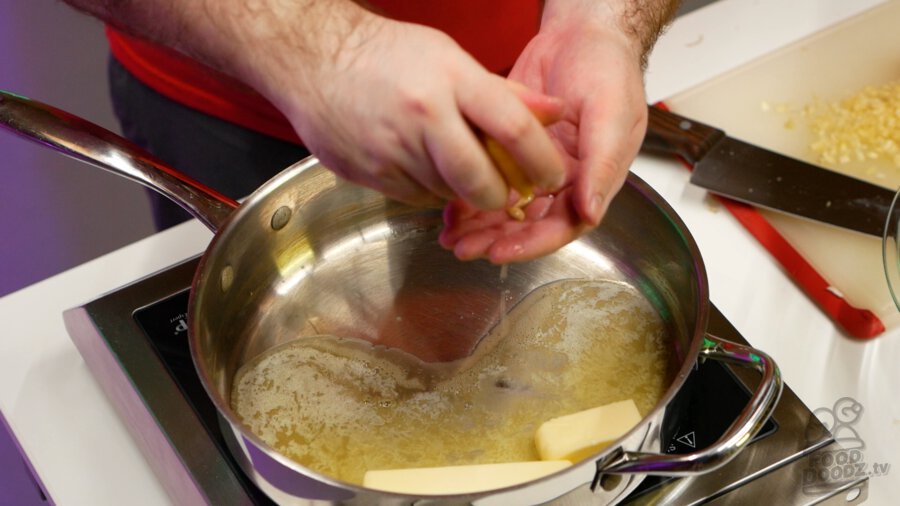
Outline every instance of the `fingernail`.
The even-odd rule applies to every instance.
[[[554,192],[562,189],[566,182],[566,175],[567,174],[563,173],[556,176],[545,186],[543,188],[549,191]]]
[[[588,209],[588,213],[591,224],[595,226],[599,224],[600,220],[600,216],[604,199],[602,195],[596,194],[591,199]]]

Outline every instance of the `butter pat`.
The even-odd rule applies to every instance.
[[[457,466],[366,471],[362,485],[369,488],[392,492],[422,495],[437,495],[470,493],[501,488],[527,482],[553,473],[571,465],[570,461],[560,460],[469,465]]]
[[[572,462],[576,462],[600,450],[629,431],[640,422],[641,416],[633,400],[628,399],[549,420],[541,425],[536,432],[535,441],[539,456],[544,460],[566,459]]]

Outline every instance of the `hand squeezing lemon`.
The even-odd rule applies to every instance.
[[[509,216],[518,221],[522,221],[526,218],[524,208],[535,198],[535,188],[533,184],[519,166],[507,149],[492,137],[486,136],[483,143],[486,151],[510,188],[516,191],[518,198],[516,202],[506,210]],[[511,86],[523,100],[538,120],[545,126],[558,121],[562,115],[562,105],[549,97],[535,95],[534,92],[519,83],[508,81]]]
[[[519,196],[518,200],[510,207],[506,209],[508,213],[514,220],[523,221],[525,217],[524,207],[528,205],[534,198],[534,186],[526,177],[516,162],[505,148],[492,138],[488,137],[484,142],[485,148],[494,163],[500,171],[508,186],[516,191]]]

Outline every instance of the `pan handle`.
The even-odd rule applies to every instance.
[[[699,354],[700,360],[713,359],[755,369],[761,373],[763,379],[738,417],[718,440],[709,447],[687,454],[655,454],[635,452],[622,452],[609,460],[598,462],[595,485],[602,474],[621,474],[644,473],[668,476],[688,476],[712,471],[726,464],[751,441],[770,417],[781,395],[783,383],[779,368],[769,355],[756,349],[729,341],[707,334]]]
[[[156,191],[175,202],[215,232],[220,228],[239,204],[235,201],[178,172],[131,142],[93,123],[43,103],[0,90],[0,126],[30,140],[46,146],[72,158],[93,165],[142,184]]]

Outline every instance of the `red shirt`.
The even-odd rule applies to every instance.
[[[141,81],[164,96],[199,111],[287,141],[300,142],[286,118],[265,99],[247,86],[176,52],[107,27],[106,32],[112,54],[121,64]],[[540,16],[540,0],[370,0],[369,4],[380,14],[396,19],[434,27],[448,34],[490,71],[501,73],[508,71],[526,44],[538,31]]]

